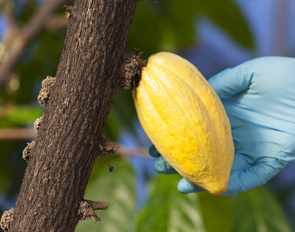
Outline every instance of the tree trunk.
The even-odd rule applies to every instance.
[[[39,130],[35,145],[31,153],[30,157],[14,212],[14,217],[10,231],[74,231],[79,219],[78,212],[79,204],[82,200],[92,168],[96,158],[101,152],[100,141],[108,115],[116,93],[120,85],[120,67],[123,63],[124,51],[137,0],[76,0],[75,5],[67,8],[66,15],[69,21],[68,29],[56,77],[56,81],[50,93],[50,100],[46,105],[44,117]],[[104,189],[97,189],[98,194]]]

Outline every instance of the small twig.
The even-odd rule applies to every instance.
[[[0,129],[0,140],[30,140],[35,139],[37,134],[35,133],[33,129],[25,128],[6,128],[4,129]]]
[[[118,154],[125,157],[136,156],[142,157],[146,157],[150,158],[151,157],[148,152],[148,149],[146,148],[132,148],[124,146],[121,143],[120,145],[119,143],[120,147],[116,153],[117,154]]]
[[[88,200],[83,200],[85,201],[89,202],[88,203],[91,207],[92,208],[94,209],[92,210],[106,210],[108,207],[110,205],[106,202],[99,202]]]
[[[57,30],[65,28],[68,26],[68,22],[67,18],[63,17],[65,16],[59,15],[55,15],[57,16],[53,16],[49,21],[46,27],[46,29],[51,30]]]
[[[7,128],[5,129],[0,129],[0,141],[3,140],[29,140],[36,139],[37,134],[33,129],[27,128]],[[125,146],[121,144],[117,144],[119,147],[115,154],[115,155],[119,155],[125,157],[135,156],[146,157],[150,157],[148,153],[148,149],[146,148],[133,148]]]
[[[84,220],[87,218],[92,217],[92,218],[96,224],[97,221],[101,221],[101,218],[96,215],[94,211],[95,210],[105,210],[107,209],[109,204],[106,202],[98,202],[87,200],[82,200],[80,203],[78,211],[78,215],[80,218],[80,220]]]
[[[100,140],[98,145],[101,152],[111,153],[115,154],[118,149],[119,149],[119,145],[102,137]]]

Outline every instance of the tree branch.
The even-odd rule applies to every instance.
[[[109,204],[106,202],[97,202],[88,200],[84,200],[80,202],[80,203],[78,211],[78,215],[80,218],[80,220],[84,220],[87,218],[92,217],[92,218],[96,224],[97,221],[101,221],[101,217],[100,219],[95,213],[94,210],[105,210],[108,208]]]
[[[91,171],[95,161],[101,152],[97,147],[97,143],[102,137],[103,132],[111,107],[121,83],[120,70],[124,57],[124,52],[137,0],[101,0],[97,1],[89,0],[76,0],[68,18],[69,23],[54,86],[50,91],[50,100],[46,105],[42,124],[39,129],[34,149],[32,150],[14,212],[14,219],[11,227],[11,231],[74,231],[79,219],[78,212],[79,204],[83,198]]]
[[[0,141],[3,140],[31,140],[36,139],[37,133],[33,129],[27,128],[8,128],[6,129],[0,129]],[[150,157],[148,153],[148,149],[146,148],[137,147],[137,148],[128,147],[118,143],[119,149],[113,154],[118,155],[125,157],[135,156],[146,157]]]
[[[13,2],[10,0],[2,0],[0,4],[0,10],[1,8],[4,15],[6,18],[8,26],[8,31],[18,31],[20,29],[18,24],[13,13],[15,7]]]
[[[47,30],[57,30],[65,28],[68,26],[68,21],[66,17],[64,16],[58,15],[54,15],[56,16],[52,16],[48,23],[46,27]]]
[[[6,128],[4,129],[0,129],[0,140],[30,140],[35,139],[37,134],[36,133],[33,129],[23,128]]]
[[[62,7],[66,3],[70,0],[50,0],[52,1],[47,1],[38,9],[25,26],[13,30],[13,33],[9,33],[5,38],[7,38],[3,42],[6,49],[5,56],[0,59],[0,88],[4,87],[3,86],[10,78],[14,68],[24,51],[25,47],[33,41],[36,37],[40,35],[47,26],[52,19],[55,12]],[[12,17],[11,12],[9,14],[7,10],[6,15],[7,19],[10,21],[10,25],[16,25]]]

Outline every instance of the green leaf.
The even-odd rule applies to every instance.
[[[22,158],[22,150],[27,146],[26,142],[19,140],[4,140],[0,142],[1,153],[0,158],[0,195],[5,195],[8,197],[14,197],[19,191],[20,186],[22,181],[27,163]]]
[[[109,113],[108,117],[107,122],[104,129],[103,136],[104,137],[110,140],[115,141],[117,138],[119,134],[120,130],[122,127],[122,126],[119,121],[118,116],[119,116],[115,111],[113,106],[111,109],[110,115]]]
[[[11,122],[12,121],[20,123],[29,123],[34,121],[43,114],[44,109],[42,107],[38,106],[28,106],[22,105],[24,106],[18,106],[16,107],[6,116],[10,118]]]
[[[202,192],[198,194],[200,202],[202,214],[206,228],[206,232],[229,232],[233,230],[231,230],[232,224],[232,202],[230,198],[226,196],[214,196],[206,192]]]
[[[115,169],[111,174],[105,169],[97,179],[89,184],[86,190],[85,199],[104,202],[108,202],[110,207],[106,210],[96,211],[96,214],[103,220],[95,224],[92,219],[79,222],[75,232],[96,231],[121,232],[128,232],[130,229],[134,215],[134,211],[136,202],[135,189],[135,176],[132,168],[126,161],[122,160],[114,163]]]
[[[144,52],[141,57],[142,59],[146,59],[152,54],[160,51],[159,47],[160,29],[157,24],[160,22],[160,18],[155,12],[151,10],[145,2],[142,3],[138,3],[136,8],[131,27],[129,35],[126,49],[130,52],[134,52],[134,47],[139,48],[140,46],[140,50]]]
[[[266,187],[262,186],[260,187],[248,192],[238,194],[234,201],[233,231],[236,232],[277,232],[279,231],[290,232],[292,231],[288,222],[281,208],[276,200],[269,190]]]
[[[42,115],[44,110],[42,107],[38,106],[29,106],[21,105],[15,107],[11,109],[7,112],[0,116],[0,128],[17,127],[22,125],[23,124],[31,124],[38,118]]]
[[[184,232],[199,232],[206,231],[201,213],[198,194],[193,194],[183,195],[177,191],[177,184],[180,179],[180,175],[171,175],[167,176],[159,175],[151,181],[152,188],[150,197],[144,209],[137,217],[135,227],[135,232]]]
[[[209,0],[182,0],[181,2],[176,0],[163,0],[156,3],[148,2],[138,4],[136,9],[131,28],[126,49],[132,52],[134,47],[140,47],[143,52],[144,52],[142,58],[146,59],[152,54],[161,51],[179,52],[184,49],[188,49],[190,46],[194,45],[197,40],[195,25],[196,20],[200,19],[199,15],[204,15],[210,18],[215,23],[224,30],[235,40],[243,46],[249,48],[253,48],[253,42],[249,28],[240,11],[232,0]]]

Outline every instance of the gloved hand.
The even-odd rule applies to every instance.
[[[211,78],[209,82],[222,101],[231,124],[235,150],[234,160],[227,190],[223,195],[237,194],[243,191],[248,191],[265,183],[274,176],[289,163],[295,161],[295,58],[273,57],[263,57],[246,62],[234,68],[225,70]],[[149,153],[154,157],[158,157],[154,164],[155,171],[165,174],[177,173],[152,146]],[[178,185],[179,192],[184,193],[199,192],[203,190],[183,178]]]

